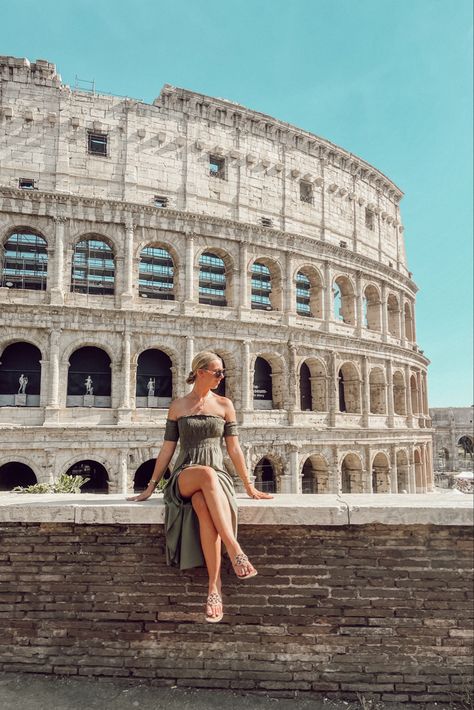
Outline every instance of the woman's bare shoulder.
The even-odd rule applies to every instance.
[[[224,396],[217,395],[219,401],[219,405],[221,406],[224,411],[226,421],[235,421],[236,417],[234,405],[230,399]]]
[[[186,397],[178,397],[171,402],[168,412],[168,418],[174,420],[175,420],[181,415],[183,407],[183,401]]]

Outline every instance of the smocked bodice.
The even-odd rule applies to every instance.
[[[183,466],[193,463],[211,466],[217,469],[224,470],[222,450],[221,445],[223,436],[237,436],[237,426],[235,422],[227,422],[219,415],[196,414],[181,417],[176,420],[167,419],[164,440],[179,441],[180,445],[179,453],[175,466],[175,471]]]

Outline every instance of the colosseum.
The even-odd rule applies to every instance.
[[[0,56],[0,230],[1,302],[0,367],[0,489],[37,482],[51,483],[64,473],[90,477],[83,490],[124,494],[144,487],[159,449],[169,402],[188,391],[185,379],[196,351],[213,348],[222,358],[227,372],[220,389],[235,402],[242,446],[249,471],[259,487],[279,493],[419,493],[433,490],[432,434],[427,395],[427,359],[416,342],[415,311],[416,286],[407,265],[400,211],[401,190],[379,170],[329,141],[231,101],[165,85],[152,103],[67,86],[49,61]]]

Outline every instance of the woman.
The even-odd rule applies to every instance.
[[[142,501],[150,497],[167,468],[180,438],[180,449],[176,465],[164,489],[166,548],[167,563],[185,569],[206,564],[209,576],[209,587],[205,620],[214,624],[223,618],[220,569],[221,565],[221,540],[225,545],[237,577],[242,580],[252,578],[258,573],[242,550],[236,538],[237,528],[237,506],[232,479],[224,467],[221,445],[223,435],[228,453],[250,497],[256,499],[266,499],[274,497],[259,491],[250,483],[243,455],[238,441],[234,407],[230,400],[211,391],[216,388],[225,375],[222,361],[214,352],[204,351],[197,354],[192,363],[192,369],[186,381],[194,386],[190,393],[173,401],[169,409],[163,444],[159,454],[148,486],[143,493],[127,500]]]

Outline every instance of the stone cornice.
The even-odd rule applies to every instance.
[[[145,215],[153,216],[155,221],[153,228],[186,233],[189,229],[188,224],[194,225],[192,231],[196,229],[195,225],[210,225],[232,229],[232,234],[236,241],[244,240],[249,245],[265,246],[283,251],[295,252],[299,247],[305,247],[313,253],[317,249],[318,259],[331,258],[341,258],[345,264],[349,263],[353,268],[364,267],[373,270],[393,281],[397,281],[414,295],[418,290],[416,284],[397,270],[368,257],[323,241],[294,233],[229,219],[209,215],[170,209],[160,210],[151,205],[73,195],[67,195],[55,192],[27,191],[0,185],[0,197],[20,202],[28,200],[33,204],[44,201],[45,206],[51,204],[74,207],[81,206],[96,209],[109,208],[113,213],[113,222],[125,224],[132,218],[135,225],[145,226],[138,217]],[[18,210],[24,216],[44,217],[53,219],[57,217],[57,208],[51,211],[24,213]],[[259,235],[273,238],[276,245],[262,245],[250,238]],[[88,216],[84,214],[77,216],[72,211],[69,220],[88,221]],[[0,212],[12,212],[12,206],[0,203]],[[172,230],[168,224],[174,220],[181,221],[181,224],[174,222]],[[99,218],[106,221],[103,214]],[[66,216],[62,210],[61,217]],[[227,239],[232,235],[227,234]]]

